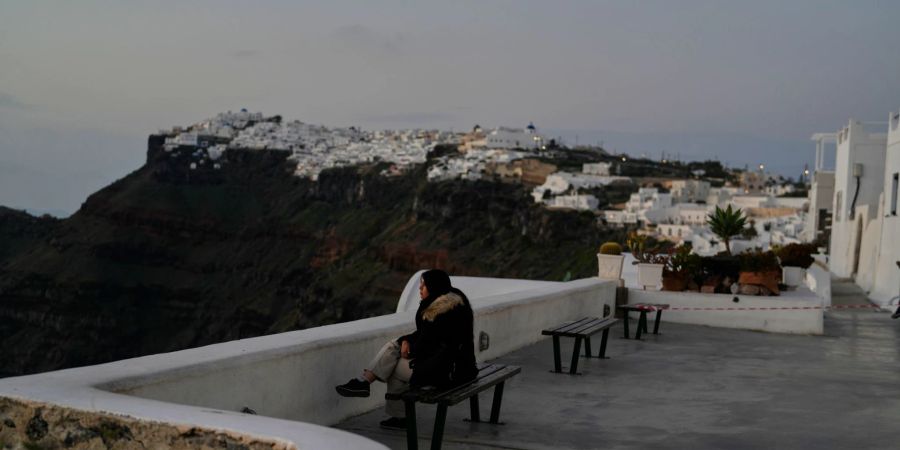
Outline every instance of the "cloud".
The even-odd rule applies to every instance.
[[[27,109],[29,105],[27,105],[21,101],[16,97],[8,93],[0,92],[0,108],[13,109]]]

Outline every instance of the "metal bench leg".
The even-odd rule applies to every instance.
[[[587,359],[592,357],[591,344],[590,336],[586,336],[585,339],[585,351],[584,355]]]
[[[553,338],[554,365],[554,372],[560,373],[562,369],[561,362],[560,349],[559,336],[554,335]]]
[[[407,428],[406,432],[407,436],[407,450],[417,450],[417,439],[418,441],[417,432],[415,406],[415,402],[411,400],[404,400],[406,416]]]
[[[503,392],[505,381],[499,383],[495,386],[491,410],[490,423],[495,424],[499,424],[499,417],[502,400]]]
[[[625,310],[625,315],[623,320],[624,328],[624,336],[625,340],[630,338],[629,333],[629,311]]]
[[[480,412],[478,396],[476,392],[470,399],[470,420],[473,422],[480,422]]]
[[[437,409],[432,437],[431,446],[431,450],[438,450],[441,448],[447,412],[447,405],[442,403],[438,404]]]
[[[575,374],[577,369],[577,365],[579,360],[581,343],[582,338],[579,336],[575,337],[574,350],[572,355],[572,359],[569,374]]]
[[[657,335],[660,333],[658,332],[659,328],[662,310],[657,310],[656,315],[654,329],[653,334]]]
[[[640,312],[639,320],[637,325],[637,329],[635,335],[635,339],[640,341],[641,337],[642,331],[646,326],[646,314],[645,310]]]
[[[598,357],[602,359],[607,357],[605,356],[607,344],[609,331],[609,327],[603,330],[603,331],[600,349]]]

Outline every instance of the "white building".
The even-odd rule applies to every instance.
[[[632,182],[629,177],[593,175],[564,172],[556,172],[547,176],[543,184],[534,188],[531,194],[537,203],[543,200],[545,193],[549,191],[551,195],[560,195],[570,191],[576,191],[583,188],[587,189],[604,186],[608,185],[615,182]]]
[[[883,304],[900,294],[900,268],[897,264],[900,259],[900,215],[900,204],[900,134],[900,112],[890,114],[889,119],[883,175],[883,193],[877,217],[880,222],[880,233],[873,257],[869,258],[874,264],[870,271],[866,264],[866,258],[861,262],[858,274],[868,272],[874,275],[871,282],[864,277],[857,276],[857,282],[868,291],[871,299]]]
[[[596,163],[583,163],[582,173],[592,175],[609,176],[610,174],[611,163],[601,162]]]
[[[533,124],[529,124],[529,126],[523,129],[504,127],[500,127],[493,130],[487,135],[485,140],[487,149],[512,149],[519,148],[529,150],[540,149],[543,145],[543,137],[539,134]]]
[[[701,201],[706,201],[710,192],[710,182],[699,180],[673,180],[671,184],[670,192],[674,203],[691,203]]]
[[[688,225],[705,225],[710,211],[711,206],[689,203],[679,203],[667,208],[644,211],[644,216],[648,223],[663,224]]]
[[[640,188],[638,192],[631,195],[625,207],[626,211],[637,213],[642,213],[651,210],[663,209],[672,206],[672,198],[670,193],[662,193],[656,188]]]
[[[858,273],[861,259],[871,259],[871,252],[862,252],[864,235],[871,240],[880,240],[880,230],[870,229],[870,224],[877,217],[881,195],[884,191],[885,163],[885,155],[887,136],[882,126],[868,125],[852,119],[848,125],[837,133],[837,143],[832,231],[830,246],[830,271],[840,277],[851,277]],[[874,247],[879,243],[871,242],[868,246]],[[867,260],[867,265],[873,264]]]
[[[550,208],[584,210],[593,211],[597,209],[599,205],[599,201],[594,195],[562,195],[553,197],[544,203]]]
[[[830,234],[831,220],[834,195],[835,174],[833,170],[826,170],[824,166],[826,145],[836,144],[837,133],[816,133],[810,138],[816,142],[816,147],[814,171],[812,175],[809,193],[809,207],[803,234],[803,241],[813,242]]]

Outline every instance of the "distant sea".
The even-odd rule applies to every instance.
[[[756,167],[760,164],[764,164],[767,171],[797,179],[803,171],[804,164],[808,164],[811,170],[814,163],[815,143],[810,140],[789,140],[769,139],[746,135],[726,133],[644,133],[610,132],[593,130],[544,129],[540,131],[548,138],[561,137],[566,145],[602,145],[607,151],[626,154],[636,157],[645,157],[656,160],[669,159],[689,161],[716,160],[731,168]],[[826,168],[834,166],[834,152],[832,146],[832,152],[827,152],[825,164]]]
[[[67,218],[74,213],[56,209],[42,209],[32,208],[10,207],[13,209],[22,210],[31,215],[36,217],[40,217],[46,214],[58,218]],[[1,370],[0,374],[2,374]]]

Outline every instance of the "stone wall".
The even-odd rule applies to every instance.
[[[102,449],[218,449],[241,450],[284,450],[295,449],[293,445],[267,441],[245,436],[191,426],[179,426],[95,412],[88,412],[42,403],[0,397],[0,449],[50,449],[73,448]]]

